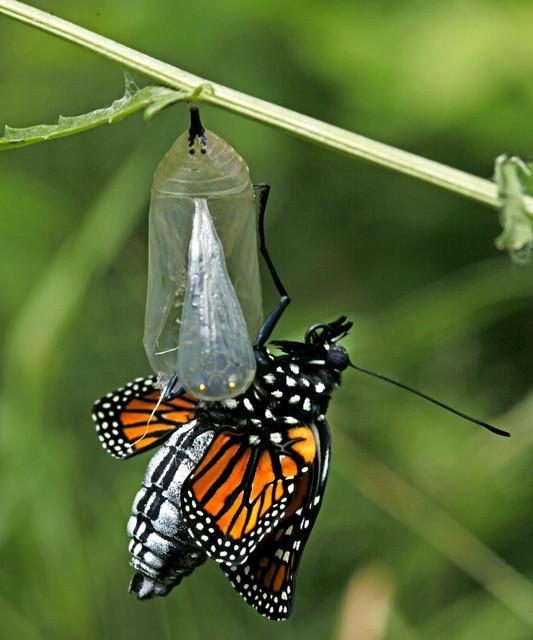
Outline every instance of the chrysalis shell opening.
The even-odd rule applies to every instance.
[[[186,369],[192,374],[194,355],[190,344],[216,344],[226,355],[226,361],[232,361],[232,354],[244,354],[242,331],[236,335],[224,322],[239,323],[235,316],[243,318],[249,350],[262,323],[262,296],[258,263],[255,197],[247,165],[231,146],[210,131],[206,131],[201,141],[197,137],[190,146],[188,131],[182,134],[163,158],[154,175],[150,208],[148,286],[145,319],[144,346],[149,361],[154,371],[164,382],[180,368],[182,375]],[[202,310],[203,320],[199,320],[200,308],[190,305],[188,318],[197,313],[197,335],[184,341],[180,338],[185,312],[186,292],[190,281],[196,277],[215,292],[220,285],[225,292],[218,304],[226,310]],[[207,389],[207,377],[218,380],[219,367],[224,366],[220,358],[207,361],[205,353],[198,349],[196,355],[199,372],[204,374],[205,380],[194,377],[198,388],[185,387],[194,395],[208,399],[228,398],[242,393],[251,382],[249,361],[242,367],[249,372],[235,379],[228,377],[225,391],[218,385],[217,398],[211,397]],[[200,239],[208,246],[203,249],[216,251],[217,240],[223,251],[222,258],[226,271],[220,267],[213,274],[209,263],[208,280],[202,280],[200,271],[191,272],[189,261],[190,250],[201,251],[199,234],[195,240],[195,247],[191,246],[193,219],[199,206],[206,229],[205,216],[210,220],[213,233]],[[180,362],[180,351],[186,347],[185,365]],[[215,318],[216,327],[205,325]],[[208,264],[203,257],[197,264]]]

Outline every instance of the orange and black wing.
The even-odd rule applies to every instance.
[[[321,420],[314,429],[319,446],[318,452],[309,474],[300,478],[295,484],[295,490],[279,523],[261,543],[245,563],[237,565],[220,565],[237,592],[261,614],[272,620],[284,620],[290,616],[293,604],[296,572],[302,556],[303,550],[319,511],[327,479],[330,453],[330,437],[329,428],[325,420]]]
[[[116,458],[122,459],[131,457],[157,446],[177,428],[195,418],[197,400],[185,392],[171,401],[160,402],[162,392],[156,385],[156,376],[151,376],[144,378],[139,378],[114,392],[108,394],[94,404],[92,418],[95,423],[98,436],[104,449]]]
[[[190,535],[212,558],[221,563],[242,564],[280,523],[297,494],[302,481],[307,482],[318,455],[316,438],[313,429],[306,425],[284,426],[272,432],[259,427],[255,431],[247,427],[223,429],[216,434],[200,463],[185,482],[182,496],[184,513]]]

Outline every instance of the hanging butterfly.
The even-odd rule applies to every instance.
[[[303,342],[283,341],[272,342],[282,353],[274,356],[265,345],[290,300],[265,247],[264,216],[269,186],[259,186],[259,234],[261,251],[280,296],[280,302],[265,321],[254,344],[257,367],[253,385],[240,396],[221,401],[198,401],[174,381],[174,387],[159,391],[154,376],[136,380],[95,403],[93,416],[103,447],[117,458],[128,458],[162,443],[150,462],[142,486],[136,495],[127,529],[130,537],[131,564],[135,571],[129,588],[140,600],[166,595],[209,556],[218,563],[236,591],[257,611],[271,620],[285,620],[291,614],[294,598],[295,578],[304,548],[320,509],[328,475],[331,446],[330,430],[325,416],[332,391],[340,384],[341,374],[348,366],[400,386],[502,436],[509,434],[468,416],[398,382],[353,365],[340,343],[353,324],[342,317],[331,323],[315,324],[308,329]]]
[[[208,556],[218,562],[236,590],[262,614],[276,621],[288,618],[292,608],[295,576],[304,547],[319,510],[327,478],[331,445],[329,428],[325,416],[330,396],[349,360],[346,351],[336,342],[346,336],[351,325],[345,318],[311,327],[303,342],[275,342],[282,355],[273,356],[265,345],[289,300],[267,252],[264,233],[264,215],[269,187],[261,184],[259,216],[260,248],[282,298],[265,322],[254,345],[257,367],[254,384],[240,397],[214,402],[199,401],[179,387],[163,397],[154,376],[138,379],[96,402],[93,415],[103,447],[116,458],[128,458],[162,443],[149,465],[143,484],[136,497],[128,527],[134,575],[129,589],[141,599],[165,595]]]

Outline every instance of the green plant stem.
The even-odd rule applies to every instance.
[[[271,103],[253,97],[194,75],[50,14],[15,0],[0,0],[0,13],[90,49],[127,67],[157,80],[171,87],[198,93],[198,99],[250,118],[262,122],[325,146],[411,176],[496,208],[501,205],[496,186],[493,182],[401,150]],[[533,215],[533,198],[524,198],[527,212]]]

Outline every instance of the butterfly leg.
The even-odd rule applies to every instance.
[[[164,389],[162,397],[163,401],[170,401],[179,396],[184,392],[184,388],[181,384],[176,387],[178,380],[177,373],[174,373],[169,380]]]
[[[259,232],[260,250],[280,297],[279,303],[269,314],[259,331],[253,347],[262,347],[270,337],[280,318],[290,302],[290,298],[275,268],[267,248],[264,225],[264,220],[268,198],[270,190],[270,185],[266,184],[253,185],[259,196],[259,217],[258,226]]]

